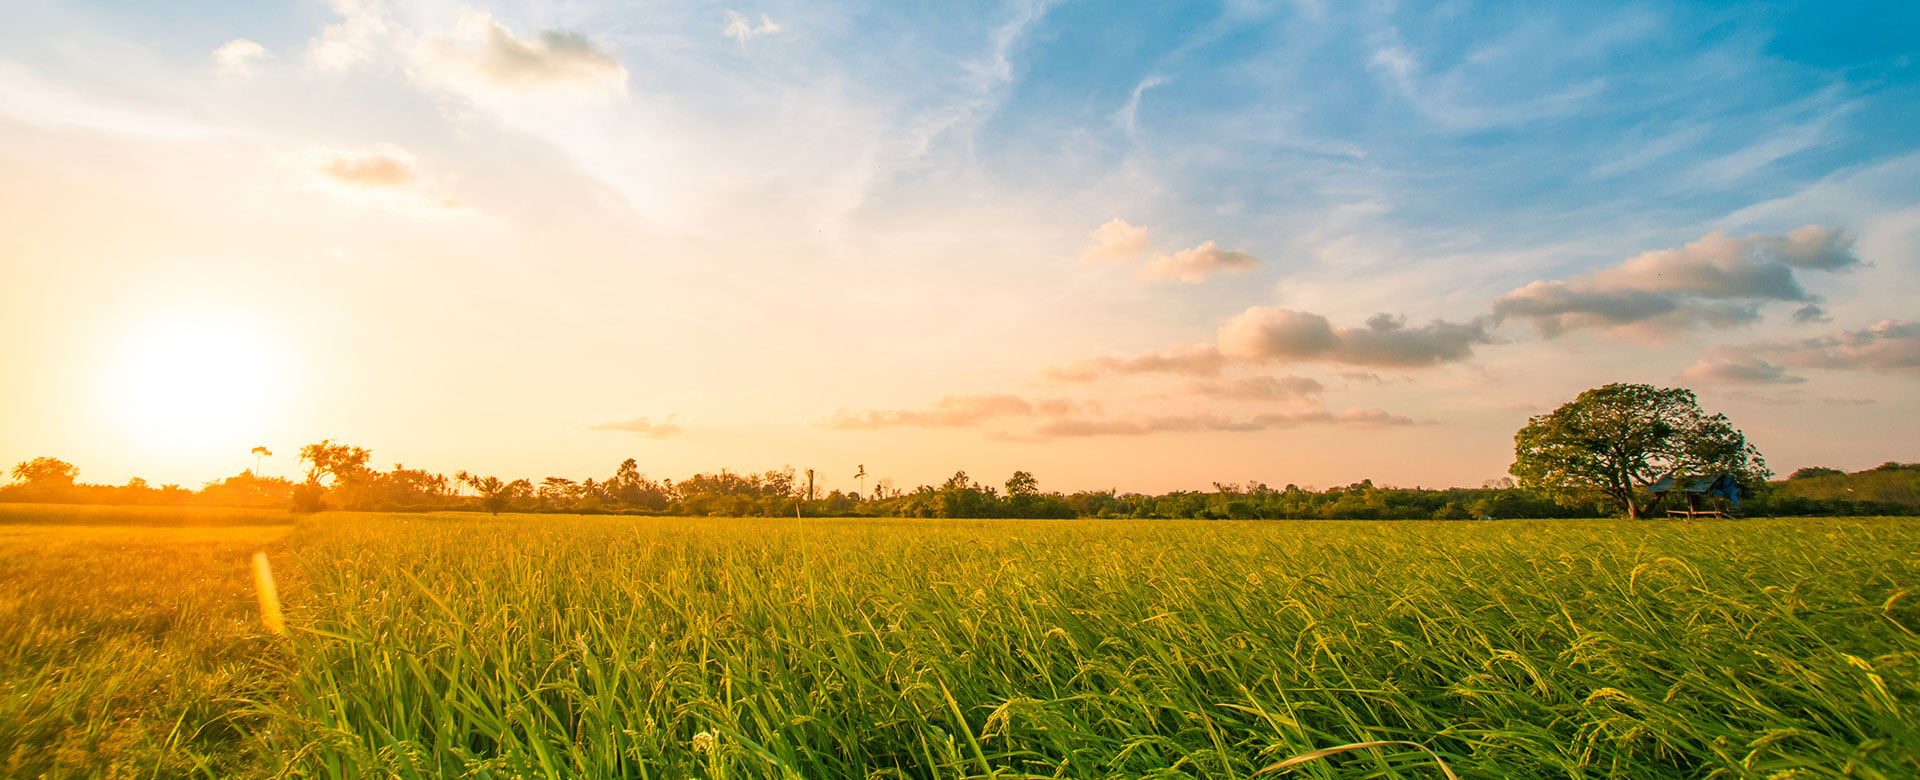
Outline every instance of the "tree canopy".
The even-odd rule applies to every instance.
[[[1665,476],[1733,475],[1745,491],[1761,488],[1771,475],[1761,455],[1724,414],[1709,414],[1702,410],[1693,392],[1684,388],[1657,388],[1650,385],[1614,383],[1586,391],[1550,413],[1534,417],[1516,434],[1516,459],[1510,470],[1522,487],[1578,496],[1600,495],[1632,518],[1657,510],[1661,499],[1646,497],[1647,486]]]

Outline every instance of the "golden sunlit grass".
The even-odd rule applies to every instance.
[[[0,775],[11,777],[221,775],[249,760],[254,751],[244,744],[260,724],[253,703],[273,689],[274,671],[286,665],[259,631],[247,569],[249,556],[284,534],[285,527],[166,528],[0,524]]]
[[[1458,777],[1910,777],[1920,772],[1919,524],[1871,519],[1707,523],[1543,522],[1452,523],[775,520],[326,513],[273,541],[274,529],[3,528],[8,602],[3,640],[42,648],[5,666],[0,745],[24,773],[66,767],[319,776],[948,777],[971,776]],[[290,634],[272,639],[261,621],[249,559],[266,546]],[[72,564],[24,563],[38,549],[57,549]]]

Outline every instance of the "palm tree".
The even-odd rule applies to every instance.
[[[865,497],[864,480],[867,475],[864,465],[860,464],[857,468],[857,472],[855,478],[859,480],[860,492],[863,498]]]
[[[261,469],[263,458],[272,457],[273,453],[265,445],[253,447],[250,452],[256,457],[256,464],[254,472],[257,477]]]

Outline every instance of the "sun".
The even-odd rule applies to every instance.
[[[108,391],[117,421],[127,437],[156,449],[185,452],[235,446],[246,447],[268,427],[286,389],[282,353],[262,324],[243,317],[196,313],[155,319],[129,332],[120,340]]]

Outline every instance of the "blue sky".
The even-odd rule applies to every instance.
[[[98,477],[212,478],[260,439],[291,451],[303,438],[345,437],[427,467],[585,474],[633,453],[659,472],[870,462],[905,482],[1029,467],[1060,486],[1197,487],[1216,479],[1473,484],[1504,471],[1514,427],[1585,387],[1613,380],[1688,384],[1747,428],[1779,467],[1908,459],[1920,368],[1912,290],[1920,245],[1920,5],[1902,4],[1093,3],[323,2],[163,5],[27,1],[0,32],[0,184],[9,330],[61,334],[0,355],[8,374],[46,377],[0,398],[0,458],[66,453]],[[127,343],[196,327],[253,334],[221,350],[273,354],[271,375],[244,375],[251,418],[147,397],[144,381],[216,398],[174,374],[126,380]],[[141,414],[203,420],[191,442]]]

